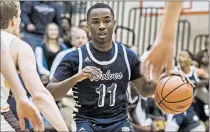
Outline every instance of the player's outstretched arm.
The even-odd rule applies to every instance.
[[[41,112],[52,125],[57,131],[68,131],[68,129],[63,119],[55,102],[52,96],[49,92],[43,85],[36,70],[36,64],[35,57],[33,51],[29,45],[19,39],[15,39],[14,41],[14,45],[16,45],[20,48],[16,51],[18,55],[18,56],[17,60],[19,69],[24,82],[26,86],[26,87],[32,96],[33,100],[35,104]]]
[[[5,44],[1,38],[1,72],[9,84],[9,85],[14,96],[16,102],[17,112],[19,119],[21,128],[24,129],[25,129],[25,127],[24,118],[28,118],[33,124],[33,127],[35,131],[44,131],[43,122],[42,122],[40,114],[37,108],[32,104],[28,98],[27,99],[26,93],[19,79],[11,56]]]
[[[148,55],[141,66],[141,70],[145,76],[147,80],[148,80],[151,74],[149,73],[152,72],[153,78],[155,80],[160,80],[160,76],[162,72],[164,67],[165,67],[168,74],[169,75],[172,68],[173,57],[174,49],[174,41],[176,33],[176,29],[180,14],[183,6],[183,2],[178,2],[172,1],[174,2],[166,2],[166,7],[165,12],[163,17],[163,21],[160,28],[160,31],[157,36],[155,42],[150,51]]]
[[[53,77],[50,82],[46,88],[50,91],[53,96],[55,100],[57,100],[65,96],[66,94],[69,90],[71,88],[79,82],[81,81],[89,78],[90,79],[95,76],[96,76],[96,77],[101,75],[102,74],[101,70],[95,67],[91,66],[88,66],[86,67],[76,74],[69,78],[59,82],[58,80]]]

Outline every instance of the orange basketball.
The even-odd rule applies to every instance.
[[[163,111],[168,114],[177,114],[185,112],[190,106],[192,104],[193,98],[193,87],[187,82],[182,80],[182,78],[178,76],[169,76],[164,78],[157,84],[155,92],[155,101],[157,106]]]

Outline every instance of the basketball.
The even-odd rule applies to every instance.
[[[157,84],[155,92],[155,101],[157,106],[164,112],[168,114],[177,114],[185,112],[190,106],[192,104],[193,98],[193,87],[187,81],[183,81],[181,77],[179,76],[169,76],[164,78]]]

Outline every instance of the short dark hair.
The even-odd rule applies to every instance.
[[[88,20],[90,13],[93,9],[102,8],[106,8],[110,10],[113,17],[114,19],[114,13],[112,9],[109,5],[102,3],[98,3],[90,7],[87,13],[87,20]]]

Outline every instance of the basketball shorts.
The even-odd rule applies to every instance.
[[[77,119],[76,123],[75,121],[75,126],[72,127],[72,131],[81,132],[134,132],[134,130],[131,124],[127,119],[122,121],[113,123],[109,125],[105,125],[95,124],[89,120],[83,119]],[[101,120],[103,120],[102,118]]]

